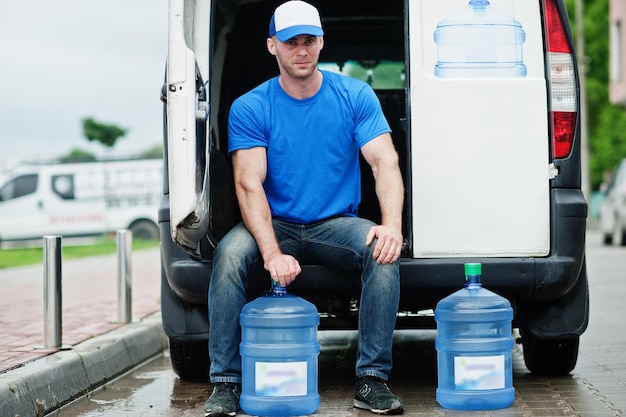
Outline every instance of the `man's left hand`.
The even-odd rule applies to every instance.
[[[372,227],[366,237],[366,245],[370,245],[376,237],[377,241],[373,253],[373,258],[380,264],[386,264],[395,262],[399,257],[401,253],[403,239],[401,233],[395,229],[384,225],[378,225]]]

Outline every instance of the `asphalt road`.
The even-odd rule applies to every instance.
[[[512,406],[502,410],[471,412],[446,410],[438,405],[435,398],[437,383],[436,354],[434,343],[436,333],[432,331],[398,331],[395,336],[394,351],[394,369],[390,382],[391,389],[404,399],[406,406],[404,416],[588,416],[592,417],[619,416],[626,414],[626,333],[621,332],[626,312],[626,248],[603,246],[597,231],[588,233],[587,262],[591,296],[591,317],[588,330],[581,338],[580,352],[577,366],[570,376],[549,378],[533,376],[525,368],[520,345],[515,348],[513,366],[516,397]],[[211,385],[180,381],[171,369],[168,351],[102,389],[89,395],[50,415],[67,417],[116,416],[203,416],[203,405],[211,390]],[[319,390],[322,404],[314,416],[369,416],[373,414],[352,407],[354,356],[356,341],[355,332],[328,331],[319,333],[322,352],[319,358]]]

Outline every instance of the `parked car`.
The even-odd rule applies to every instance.
[[[320,67],[362,78],[372,85],[388,118],[399,157],[406,190],[403,224],[404,244],[401,261],[401,295],[397,329],[435,328],[432,312],[439,300],[464,286],[463,262],[481,262],[485,287],[509,299],[515,310],[514,326],[519,329],[526,365],[533,373],[568,374],[576,365],[580,335],[585,331],[590,311],[585,255],[587,204],[581,190],[579,84],[574,47],[564,0],[493,0],[489,2],[406,0],[367,1],[357,0],[310,0],[320,11],[325,34]],[[162,323],[169,340],[172,365],[182,379],[207,379],[209,365],[207,295],[214,247],[229,229],[240,221],[227,146],[227,116],[232,101],[240,95],[278,73],[275,58],[266,51],[268,22],[279,0],[170,0],[168,62],[163,90],[167,179],[159,212],[162,268]],[[357,327],[360,276],[318,265],[304,265],[302,273],[288,289],[315,304],[321,316],[320,329],[353,329]],[[359,216],[381,221],[371,173],[364,165]],[[270,278],[263,274],[248,280],[247,296],[251,300],[269,290]],[[474,24],[467,19],[491,18],[497,20]],[[478,14],[467,8],[473,6],[487,8]]]
[[[613,244],[620,246],[626,246],[626,158],[621,161],[615,170],[609,183],[604,191],[604,198],[600,206],[600,227],[603,237],[603,242],[608,245]]]

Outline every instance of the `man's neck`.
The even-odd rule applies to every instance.
[[[295,78],[285,74],[281,74],[279,78],[279,83],[284,91],[290,96],[297,99],[305,99],[311,97],[317,93],[321,87],[323,75],[317,68],[311,75],[305,78]]]

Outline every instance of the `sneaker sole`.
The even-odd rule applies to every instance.
[[[231,412],[217,411],[213,410],[215,411],[205,412],[205,417],[232,417],[236,415],[236,413],[235,411]]]
[[[354,406],[357,408],[368,410],[376,414],[383,415],[393,415],[402,414],[404,410],[402,406],[398,405],[398,406],[394,408],[384,409],[377,409],[373,408],[368,404],[362,401],[355,399],[354,402]]]

